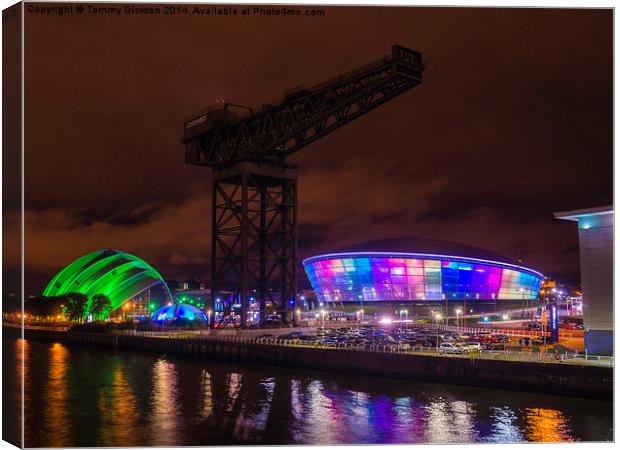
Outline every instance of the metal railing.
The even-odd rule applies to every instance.
[[[458,327],[450,325],[427,323],[418,324],[418,325],[428,329],[437,329],[443,331],[452,331],[466,333],[488,333],[503,334],[508,336],[521,337],[543,337],[545,336],[550,337],[551,333],[547,332],[507,328],[499,328],[475,327],[477,328],[469,327]],[[559,336],[564,339],[569,339],[573,337],[573,333],[560,333]]]
[[[333,342],[311,341],[299,339],[282,339],[275,337],[248,337],[200,333],[200,331],[190,332],[166,332],[123,330],[112,330],[111,334],[152,337],[164,339],[179,339],[209,342],[293,347],[330,349],[337,350],[349,350],[369,352],[412,354],[438,356],[438,347],[424,346],[420,347],[401,343],[374,344],[370,343],[358,344],[344,342]],[[470,350],[460,354],[454,354],[442,353],[441,357],[529,362],[546,363],[566,363],[595,365],[613,367],[614,358],[610,356],[586,355],[575,352],[557,353],[511,350]]]

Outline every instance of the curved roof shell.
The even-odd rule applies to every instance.
[[[44,296],[57,296],[72,293],[79,293],[90,297],[96,294],[104,294],[110,299],[113,309],[119,308],[122,304],[146,290],[158,284],[162,284],[168,294],[172,298],[169,290],[161,275],[151,266],[143,260],[133,255],[116,250],[103,249],[83,256],[72,262],[55,275],[49,283],[43,293]]]
[[[363,242],[334,249],[333,253],[365,252],[370,253],[381,252],[379,253],[387,252],[423,254],[446,255],[479,259],[517,265],[519,264],[516,258],[510,258],[488,250],[477,247],[464,244],[447,241],[410,237],[405,238],[393,238]]]

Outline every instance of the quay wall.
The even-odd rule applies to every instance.
[[[134,335],[82,333],[32,329],[25,329],[25,339],[31,339],[65,343],[71,345],[106,347],[115,349],[186,355],[198,359],[242,362],[250,364],[262,364],[295,368],[348,373],[503,389],[613,400],[613,368],[583,364],[510,361],[473,358],[447,357],[420,354],[360,351],[351,349],[303,347],[261,343],[235,342],[235,340],[164,338]]]

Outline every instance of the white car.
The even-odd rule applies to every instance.
[[[482,347],[480,343],[474,342],[470,342],[462,344],[463,348],[464,348],[468,351],[481,351],[482,349]]]
[[[438,350],[439,354],[463,354],[466,350],[462,347],[453,344],[448,342],[444,342],[442,343],[441,343]]]

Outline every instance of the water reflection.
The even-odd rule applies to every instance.
[[[491,407],[491,415],[492,425],[491,434],[486,440],[490,442],[501,443],[509,443],[522,442],[524,439],[523,434],[519,428],[517,423],[518,417],[516,413],[510,408],[506,406],[500,407]]]
[[[31,342],[2,348],[14,352],[13,359],[21,358],[20,346],[26,349],[25,360],[28,446],[70,446],[277,444],[403,443],[495,442],[612,440],[612,402],[577,399],[365,377],[258,367],[234,367],[220,363],[125,352],[108,352],[96,349],[68,348],[62,345]]]
[[[28,397],[23,395],[28,386],[24,385],[23,380],[28,377],[30,348],[29,342],[19,338],[12,341],[3,336],[3,363],[4,367],[2,379],[3,394],[10,397],[12,401],[6,402],[3,399],[3,439],[19,447],[22,442],[22,425],[23,421],[22,412],[22,407],[27,408],[31,406]],[[13,368],[13,374],[9,372],[9,368]]]
[[[203,370],[201,375],[199,396],[201,400],[200,407],[198,414],[203,418],[208,418],[213,412],[213,388],[211,380],[211,374],[207,370]]]
[[[569,442],[574,440],[568,423],[561,411],[551,409],[537,408],[526,408],[526,419],[527,423],[526,436],[528,440],[536,442]]]
[[[98,406],[102,424],[101,431],[101,443],[105,446],[135,446],[140,444],[134,431],[138,425],[137,420],[136,400],[130,385],[125,377],[125,366],[119,361],[115,368],[111,369],[110,380],[100,390]]]
[[[49,436],[49,446],[54,447],[70,446],[70,432],[71,428],[68,410],[67,400],[68,396],[66,374],[68,365],[67,360],[69,353],[68,349],[59,343],[53,343],[49,350],[49,365],[48,382],[46,385],[45,395],[47,399],[45,412],[46,424],[47,429],[58,430]]]
[[[178,401],[178,393],[180,388],[179,377],[177,373],[177,368],[174,363],[163,358],[159,358],[155,362],[152,369],[153,387],[151,398],[150,413],[150,431],[151,439],[159,445],[182,445],[184,442],[183,428],[182,423],[183,419]],[[189,386],[187,388],[194,388],[194,386]]]
[[[425,442],[447,443],[462,442],[476,442],[480,440],[478,431],[474,426],[474,420],[476,417],[476,411],[472,404],[462,401],[449,401],[441,399],[432,402],[425,408],[428,412],[427,429],[425,435]]]

